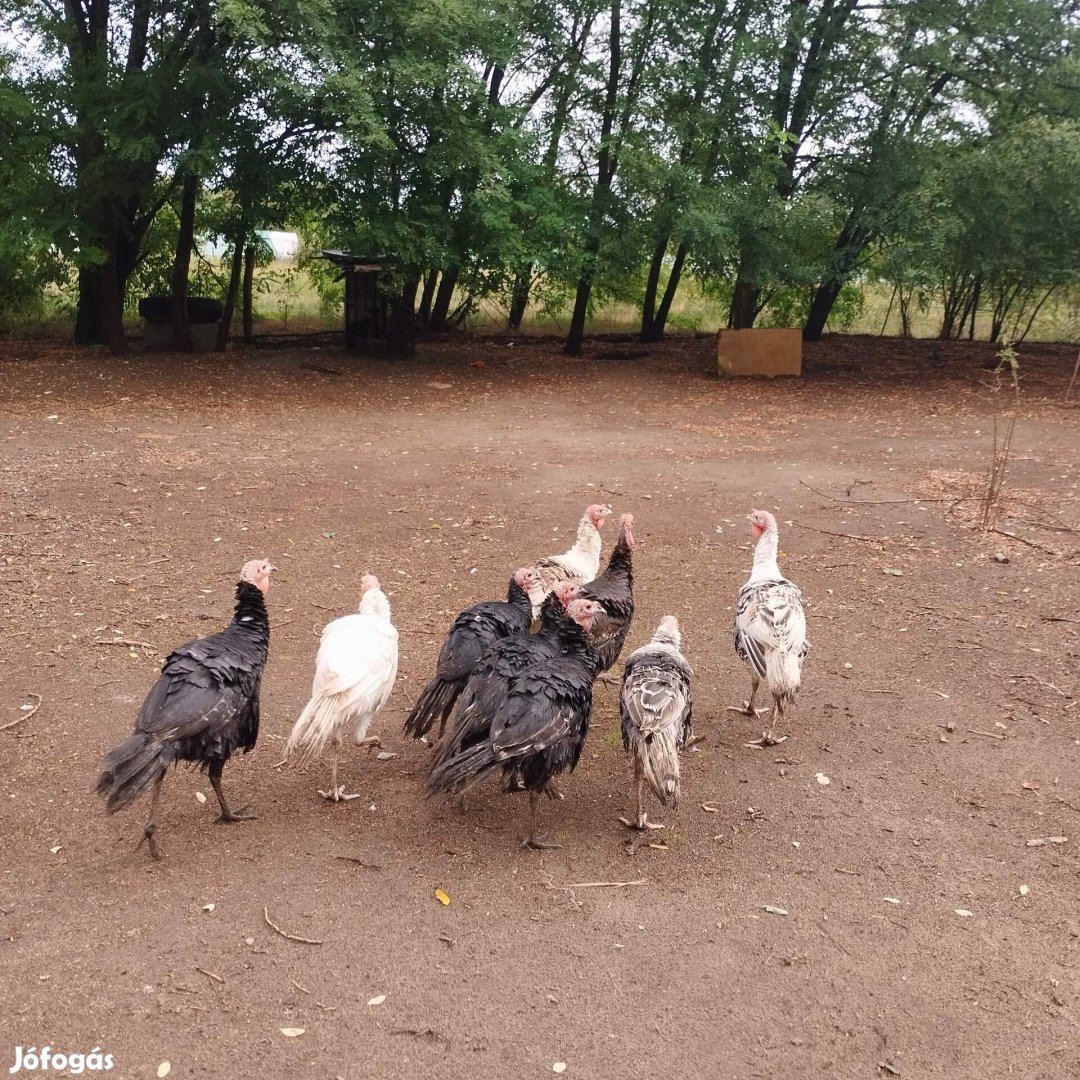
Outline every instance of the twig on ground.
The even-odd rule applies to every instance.
[[[887,542],[890,538],[888,537],[873,537],[843,532],[837,532],[818,528],[804,524],[799,522],[795,522],[795,527],[817,532],[826,535],[879,544]]]
[[[1007,736],[1004,734],[998,733],[986,732],[974,729],[965,729],[970,733],[978,736],[990,738],[998,740],[1004,740]]]
[[[31,692],[26,696],[37,699],[31,708],[15,719],[0,726],[0,732],[7,730],[30,719],[39,709],[43,701],[42,695]]]
[[[358,857],[338,854],[332,855],[336,859],[356,864],[368,869],[382,869],[384,864],[369,863]]]
[[[880,689],[860,688],[862,692],[870,694],[877,694],[898,695],[902,692],[886,689]]]
[[[153,652],[157,652],[156,647],[150,643],[126,638],[116,638],[114,639],[95,639],[94,644],[99,645],[119,645],[131,648],[137,647],[149,650]]]
[[[591,888],[623,888],[646,884],[648,879],[638,879],[627,881],[605,881],[583,882],[561,885],[556,885],[549,881],[543,882],[546,887],[553,890],[569,890]]]
[[[273,930],[286,939],[297,942],[315,945],[320,945],[324,943],[321,939],[312,939],[292,934],[286,931],[272,921],[268,913],[268,907],[264,905],[264,920]]]
[[[1052,555],[1056,557],[1061,557],[1062,553],[1056,550],[1009,531],[994,526],[990,526],[987,531],[1001,535]]]
[[[1042,686],[1053,690],[1063,697],[1068,699],[1072,696],[1059,688],[1054,684],[1042,679],[1034,674],[1021,672],[1022,673],[1006,673],[1005,677],[1013,679],[1022,679],[1034,682]]]
[[[303,993],[310,995],[312,992],[294,979],[290,979],[290,983]]]
[[[851,505],[892,505],[922,503],[949,502],[954,496],[942,497],[889,499],[883,500],[856,500],[832,495],[813,486],[798,478],[799,484],[820,495],[832,501],[841,502]]]
[[[1054,794],[1054,798],[1060,803],[1077,812],[1080,812],[1080,807],[1058,795]]]
[[[223,985],[225,984],[225,979],[218,974],[203,968],[198,965],[194,965],[196,970],[217,982]]]

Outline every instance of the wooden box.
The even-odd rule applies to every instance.
[[[718,371],[721,375],[742,376],[801,376],[802,331],[797,328],[751,329],[719,330],[717,347]]]

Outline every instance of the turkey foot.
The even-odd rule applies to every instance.
[[[528,831],[522,842],[522,847],[535,850],[558,849],[561,845],[547,838],[538,835],[537,809],[540,792],[530,789],[529,796],[530,803]]]
[[[605,673],[598,676],[594,681],[608,687],[615,686],[617,683],[616,678]]]
[[[345,794],[345,784],[332,787],[328,790],[317,789],[317,793],[326,800],[336,802],[353,800],[361,797],[360,793]]]
[[[221,773],[225,762],[219,762],[209,768],[209,779],[219,801],[221,812],[214,823],[231,823],[256,819],[256,815],[245,813],[249,808],[247,804],[234,811],[230,808],[223,793],[221,785]]]
[[[156,825],[148,823],[144,830],[143,837],[136,846],[135,850],[138,851],[146,842],[149,853],[155,861],[161,861],[164,857],[163,852],[154,835]]]
[[[164,773],[155,780],[150,812],[145,826],[143,835],[136,847],[137,852],[145,842],[151,857],[156,861],[161,861],[164,856],[155,836],[157,825],[156,819],[162,783],[164,778]]]
[[[380,737],[376,736],[367,736],[365,737],[359,737],[354,740],[356,746],[378,747],[382,747],[382,742]]]
[[[619,816],[618,820],[627,827],[632,829],[644,831],[647,830],[662,830],[667,828],[665,824],[653,822],[648,822],[646,813],[642,813],[636,821],[632,821],[625,816]]]
[[[702,735],[695,735],[688,739],[684,744],[683,749],[690,750],[698,744],[703,742],[706,740],[706,736]]]
[[[556,784],[550,779],[545,785],[543,792],[546,797],[553,800],[564,800],[565,796]]]
[[[562,845],[547,838],[530,834],[522,840],[521,847],[533,850],[560,849]]]
[[[760,738],[743,745],[749,747],[764,749],[773,746],[779,745],[788,739],[787,735],[776,737],[770,732],[764,732]]]
[[[770,712],[770,709],[766,707],[757,709],[752,707],[752,704],[749,700],[744,702],[740,708],[735,706],[727,707],[727,711],[756,718],[756,717],[765,713]]]

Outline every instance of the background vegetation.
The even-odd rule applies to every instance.
[[[800,324],[810,340],[829,328],[1010,339],[1076,336],[1080,272],[1080,80],[1076,0],[392,0],[0,0],[0,324],[66,312],[78,341],[124,349],[124,315],[147,293],[170,295],[177,339],[186,341],[187,295],[215,295],[225,303],[222,347],[235,311],[249,336],[258,313],[294,320],[336,318],[341,286],[315,255],[325,246],[387,258],[395,309],[436,330],[471,322],[563,332],[568,353],[580,352],[586,326],[633,324],[647,341],[669,330]],[[256,235],[266,228],[295,229],[305,244],[298,264],[274,263]],[[198,255],[197,238],[223,242],[223,260]]]

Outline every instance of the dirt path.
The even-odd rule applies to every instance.
[[[709,376],[711,342],[597,343],[607,359],[568,363],[549,344],[478,339],[430,348],[414,364],[360,364],[334,349],[279,349],[205,360],[136,356],[125,362],[12,342],[0,392],[0,725],[41,694],[40,710],[0,735],[0,1066],[11,1068],[17,1046],[112,1053],[117,1077],[151,1077],[166,1059],[173,1077],[544,1077],[561,1061],[568,1076],[1063,1078],[1080,1076],[1080,664],[1079,512],[1080,413],[1059,403],[1073,361],[1061,349],[1022,350],[1025,384],[1001,526],[1022,540],[971,528],[989,457],[991,422],[980,348],[949,346],[938,368],[927,344],[843,338],[811,349],[803,381],[725,383]],[[398,734],[454,614],[473,601],[499,595],[516,564],[565,549],[582,507],[598,497],[636,513],[638,609],[629,644],[644,642],[663,613],[678,614],[696,676],[697,729],[707,741],[684,759],[684,805],[667,815],[666,845],[627,856],[616,816],[630,808],[630,766],[616,737],[615,690],[600,689],[582,765],[543,814],[563,849],[539,854],[516,846],[526,805],[489,787],[470,796],[465,812],[419,796],[427,751]],[[226,767],[225,790],[256,805],[258,821],[216,827],[206,778],[178,770],[165,783],[160,865],[133,851],[146,805],[108,819],[92,789],[102,754],[121,739],[168,649],[224,625],[239,564],[264,555],[282,567],[268,598],[274,627],[258,749]],[[314,793],[327,776],[271,769],[308,689],[319,629],[355,604],[361,572],[375,569],[389,592],[402,642],[399,684],[377,728],[393,758],[354,753],[342,777],[364,799],[330,806]],[[781,520],[781,567],[805,591],[813,649],[788,742],[766,751],[745,747],[759,728],[725,710],[748,690],[729,637],[732,600],[751,563],[745,512],[761,504]],[[281,928],[322,944],[287,941],[264,922],[264,906]],[[642,882],[622,888],[573,888],[594,881]]]

